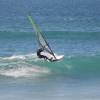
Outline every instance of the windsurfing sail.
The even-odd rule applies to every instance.
[[[37,39],[39,44],[43,49],[44,47],[44,51],[45,50],[49,53],[56,59],[56,58],[50,46],[46,40],[43,33],[41,31],[38,27],[34,20],[33,20],[31,16],[28,16],[28,18],[32,25],[34,30],[36,33]]]

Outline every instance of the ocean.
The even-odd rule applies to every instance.
[[[100,6],[100,1],[98,0],[57,0],[16,0],[1,0],[0,3],[0,100],[41,100],[100,100],[100,10],[99,12]],[[35,33],[27,17],[29,15],[31,15],[37,23],[40,28],[44,34],[51,47],[55,53],[60,55],[64,55],[64,58],[56,62],[50,62],[40,59],[36,56],[36,52],[39,47],[37,42]]]

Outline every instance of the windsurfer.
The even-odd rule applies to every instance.
[[[51,57],[50,59],[46,56],[41,53],[44,52],[44,48],[39,48],[37,51],[37,56],[40,58],[44,58],[46,60],[53,61],[53,59]]]

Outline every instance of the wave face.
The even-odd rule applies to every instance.
[[[1,57],[0,60],[0,76],[13,77],[17,78],[24,77],[36,77],[49,76],[53,76],[57,75],[57,76],[61,75],[60,76],[76,78],[86,78],[93,77],[91,78],[99,77],[100,75],[100,60],[99,62],[100,57],[99,56],[83,57],[66,57],[63,59],[57,62],[53,62],[53,63],[47,61],[41,60],[38,58],[37,58],[36,54],[28,54],[26,55],[20,55],[8,57]]]

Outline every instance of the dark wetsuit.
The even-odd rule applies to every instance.
[[[40,52],[43,52],[43,49],[41,47],[39,50],[38,48],[37,55],[40,59],[41,58],[48,59],[48,57],[40,54],[42,53]]]

